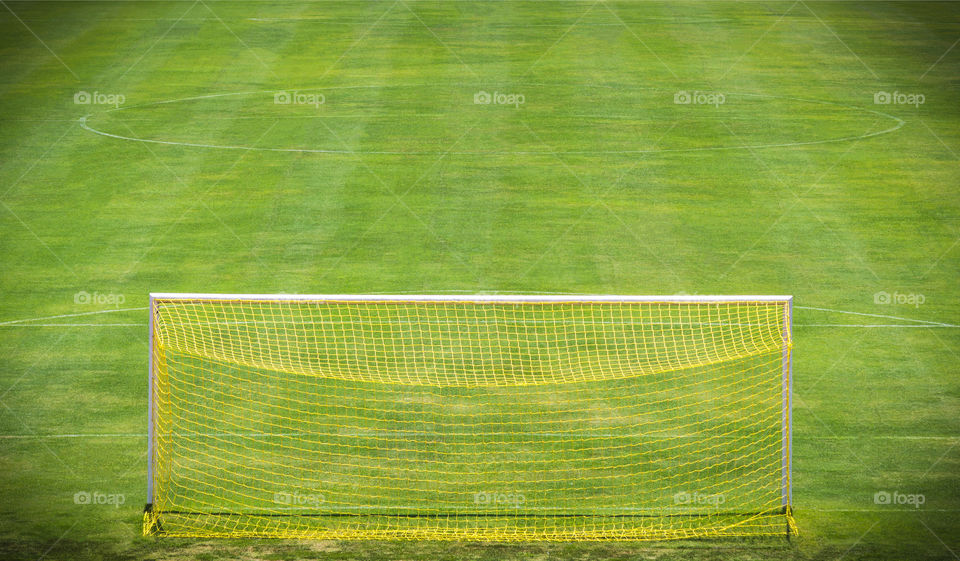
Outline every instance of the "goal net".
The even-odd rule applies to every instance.
[[[571,540],[630,540],[779,535],[796,532],[790,509],[790,297],[287,296],[151,294],[151,353],[148,503],[143,533],[185,537],[266,537],[344,539]]]

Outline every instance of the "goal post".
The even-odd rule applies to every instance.
[[[147,509],[144,515],[143,534],[182,537],[261,537],[335,539],[442,539],[496,541],[561,540],[643,540],[790,535],[797,532],[791,509],[791,402],[792,296],[265,295],[151,293],[150,298]]]

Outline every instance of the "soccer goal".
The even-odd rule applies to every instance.
[[[151,294],[150,303],[149,472],[144,534],[186,537],[263,537],[339,539],[574,540],[655,540],[709,537],[790,535],[796,531],[791,512],[791,296],[444,296]]]

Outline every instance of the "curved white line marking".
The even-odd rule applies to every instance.
[[[435,156],[443,153],[453,155],[489,155],[610,154],[682,153],[696,152],[794,147],[844,142],[864,139],[891,133],[903,127],[905,121],[895,116],[872,109],[821,100],[751,93],[731,92],[727,95],[794,101],[826,105],[870,113],[897,121],[894,126],[877,132],[822,140],[752,145],[717,146],[693,148],[621,150],[523,151],[383,151],[259,147],[238,145],[223,145],[139,138],[111,133],[91,127],[86,121],[94,114],[86,114],[78,120],[81,128],[95,134],[120,140],[167,145],[214,149],[298,153],[337,154],[363,154],[409,156]],[[119,107],[103,112],[107,113],[151,106],[184,102],[222,97],[277,93],[279,91],[302,91],[363,89],[382,88],[380,89],[422,87],[423,85],[412,84],[404,86],[374,85],[292,88],[288,90],[266,90],[212,94]],[[531,83],[527,86],[570,86],[568,84]],[[448,87],[478,86],[475,84],[449,84]],[[616,89],[610,85],[589,86],[590,87]]]

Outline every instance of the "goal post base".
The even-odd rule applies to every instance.
[[[163,535],[163,531],[159,515],[154,509],[152,503],[147,503],[144,508],[143,523],[143,536],[156,535]]]
[[[789,542],[793,536],[799,536],[799,529],[797,525],[793,513],[792,505],[787,505],[783,507],[782,511],[785,516],[786,533],[785,536],[787,541]]]

